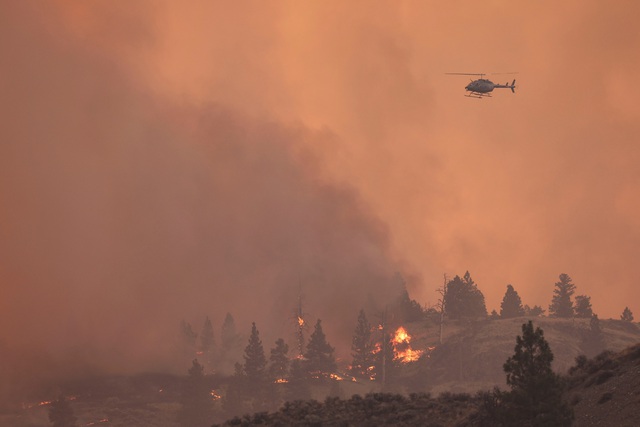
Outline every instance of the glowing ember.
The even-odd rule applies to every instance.
[[[334,373],[333,373],[329,375],[330,378],[335,380],[338,381],[343,381],[344,379],[344,378]]]
[[[279,384],[288,383],[288,379],[284,378],[279,378],[275,380],[274,383]]]
[[[305,323],[304,319],[302,317],[298,316],[297,319],[298,323],[300,327],[303,327]]]
[[[217,400],[221,398],[221,394],[220,396],[213,388],[210,392],[210,394],[212,398],[213,401]]]

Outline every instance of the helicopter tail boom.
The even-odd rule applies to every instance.
[[[506,88],[511,89],[512,92],[515,93],[515,84],[516,80],[514,79],[510,85],[508,82],[503,85],[499,84],[495,84],[494,87],[495,88]]]

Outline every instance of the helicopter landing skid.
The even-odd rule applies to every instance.
[[[473,92],[471,94],[467,94],[463,96],[467,97],[481,99],[485,97],[491,97],[491,94],[489,93],[484,93],[486,94]]]

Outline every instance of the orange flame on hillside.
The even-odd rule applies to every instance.
[[[423,353],[423,350],[416,350],[412,349],[410,343],[411,337],[404,327],[400,326],[396,331],[393,339],[394,353],[394,359],[398,360],[402,363],[407,363],[417,361]]]
[[[304,319],[302,317],[298,316],[297,319],[298,323],[300,327],[303,327],[305,323]]]
[[[330,376],[329,377],[334,380],[338,381],[342,381],[345,379],[338,374],[332,373],[328,375]]]

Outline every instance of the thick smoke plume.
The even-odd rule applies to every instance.
[[[322,318],[330,339],[344,354],[355,318],[343,317],[363,305],[379,305],[395,292],[391,278],[396,270],[413,272],[408,292],[422,303],[435,302],[443,275],[470,273],[485,295],[489,310],[498,307],[509,282],[529,305],[548,306],[559,273],[568,273],[602,318],[615,317],[640,297],[633,268],[640,245],[639,108],[637,2],[536,1],[510,8],[495,2],[464,5],[417,1],[389,2],[216,2],[135,1],[126,3],[99,0],[90,2],[3,2],[0,8],[0,287],[0,317],[4,349],[47,348],[51,365],[64,355],[91,369],[109,359],[109,369],[135,369],[148,363],[169,364],[166,336],[182,317],[198,325],[207,314],[219,325],[226,311],[233,311],[240,332],[256,319],[267,344],[285,328],[301,287],[309,316]],[[500,83],[517,77],[517,93],[499,92],[491,99],[473,100],[462,97],[468,79],[443,75],[452,72],[520,72],[517,76],[487,75]]]
[[[398,267],[390,260],[388,231],[351,187],[330,182],[309,146],[335,144],[336,136],[327,131],[315,131],[298,124],[256,118],[217,104],[198,106],[177,102],[141,89],[122,68],[71,35],[56,20],[57,9],[42,10],[38,5],[14,4],[1,16],[3,60],[0,163],[2,204],[0,214],[1,352],[14,361],[5,365],[7,378],[31,370],[34,380],[91,371],[123,372],[160,369],[182,371],[175,363],[174,348],[180,320],[201,321],[209,315],[218,329],[227,311],[235,316],[239,333],[247,333],[253,320],[261,328],[265,345],[293,333],[292,317],[301,292],[310,323],[320,317],[334,343],[348,342],[358,307],[380,308],[399,292],[392,279]]]

